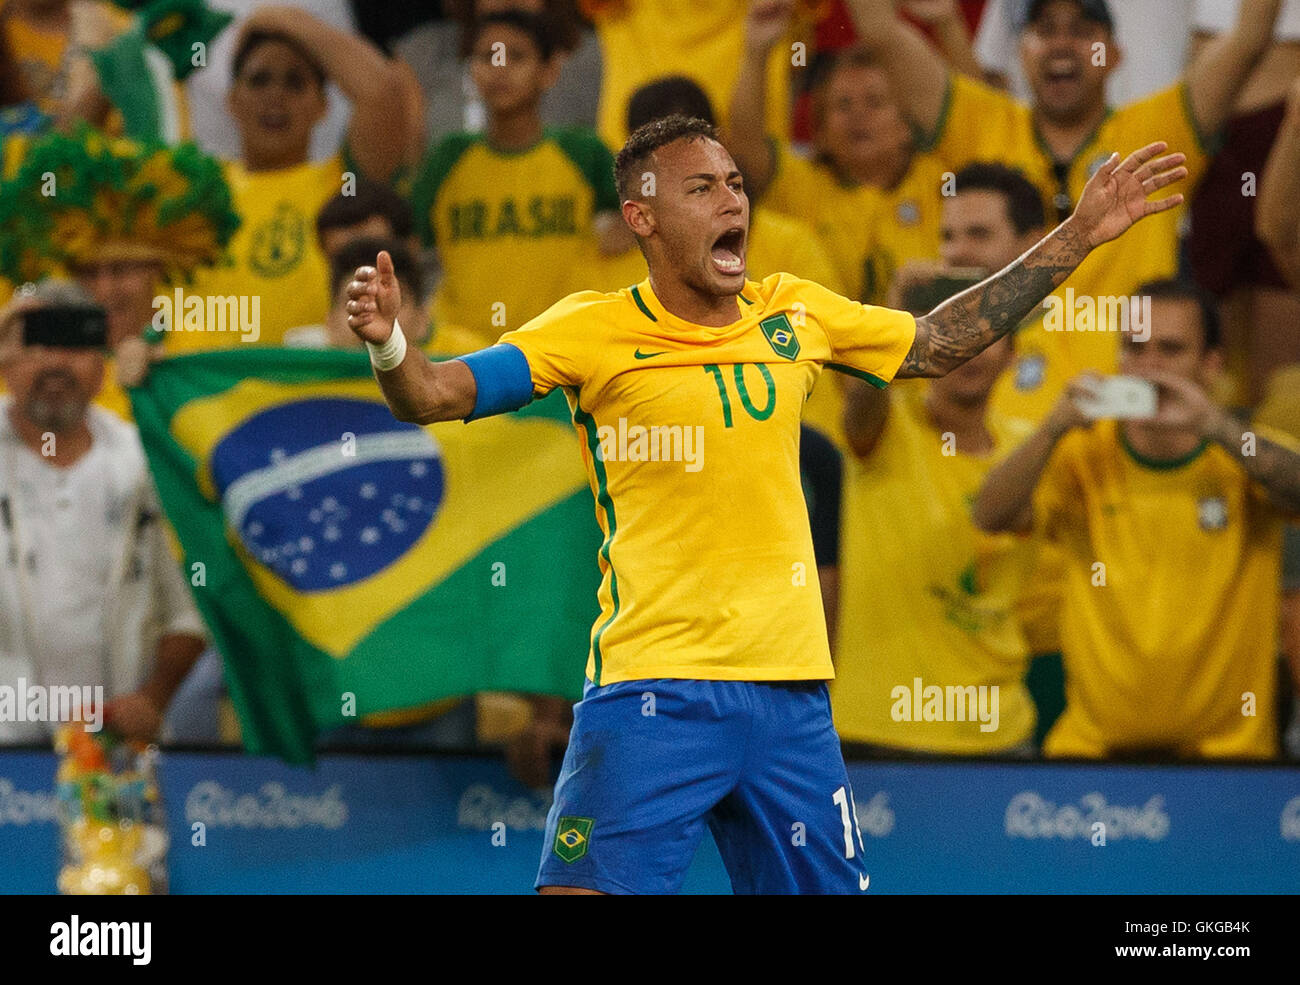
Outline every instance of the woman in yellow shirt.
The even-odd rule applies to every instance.
[[[233,58],[233,82],[226,102],[240,137],[241,159],[223,164],[242,225],[231,244],[231,266],[203,275],[192,288],[195,294],[259,299],[260,324],[255,334],[214,331],[167,333],[168,351],[190,351],[231,346],[244,337],[277,346],[288,328],[321,322],[329,308],[328,262],[315,241],[314,225],[317,212],[330,197],[356,183],[357,170],[374,180],[389,181],[400,166],[409,144],[408,100],[394,96],[405,91],[405,77],[393,61],[365,39],[335,28],[297,8],[271,5],[257,10],[245,24]],[[325,162],[309,160],[310,135],[326,112],[326,82],[336,83],[353,106],[345,147]]]

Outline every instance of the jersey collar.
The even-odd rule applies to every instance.
[[[735,323],[728,326],[702,326],[687,321],[671,313],[664,307],[655,294],[648,278],[630,288],[631,298],[642,315],[653,322],[676,326],[692,331],[725,331],[733,327]],[[738,321],[746,318],[757,308],[757,285],[747,279],[744,287],[737,297],[737,307]]]

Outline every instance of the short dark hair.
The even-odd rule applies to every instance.
[[[316,230],[318,239],[331,230],[358,225],[375,216],[383,217],[389,224],[396,238],[405,239],[412,234],[414,226],[414,214],[408,202],[386,185],[358,175],[352,195],[338,193],[328,200],[317,215]]]
[[[804,81],[805,91],[815,95],[823,90],[832,75],[841,67],[872,68],[882,68],[880,61],[872,51],[861,44],[853,44],[840,48],[820,51],[814,57]]]
[[[628,103],[626,124],[629,134],[654,120],[674,115],[700,119],[712,124],[717,124],[710,98],[698,83],[686,76],[674,75],[651,81],[635,91]]]
[[[1199,310],[1202,331],[1203,351],[1219,350],[1223,344],[1220,318],[1216,302],[1212,295],[1194,282],[1184,278],[1167,278],[1147,282],[1138,287],[1134,293],[1135,297],[1150,297],[1153,302],[1158,299],[1184,301],[1194,304]]]
[[[708,139],[719,141],[717,129],[706,120],[675,114],[648,122],[633,131],[616,157],[614,167],[616,187],[621,201],[640,198],[639,192],[641,175],[655,151],[679,139]]]
[[[548,22],[557,50],[568,53],[577,49],[582,42],[582,20],[577,8],[576,0],[544,0],[544,16]],[[464,58],[469,52],[465,40],[471,33],[475,20],[475,0],[443,0],[443,9],[447,16],[455,20],[459,26],[461,42],[461,54]]]
[[[395,274],[399,282],[408,285],[421,300],[424,296],[423,276],[420,266],[411,250],[403,243],[392,239],[377,237],[365,237],[347,242],[331,260],[331,298],[336,293],[341,283],[350,280],[357,267],[374,266],[379,251],[387,251],[392,258]]]
[[[323,89],[328,79],[324,69],[314,55],[295,38],[280,32],[261,30],[253,30],[246,34],[240,41],[232,57],[232,81],[238,79],[246,62],[256,48],[262,44],[270,42],[281,43],[293,49],[308,65],[318,85]]]
[[[548,61],[557,49],[556,34],[548,17],[517,9],[509,9],[475,17],[461,36],[461,55],[466,58],[472,53],[474,46],[485,29],[491,26],[500,25],[511,27],[527,35],[534,44],[542,61]]]
[[[1018,235],[1023,235],[1033,230],[1045,228],[1046,222],[1046,213],[1041,193],[1020,170],[993,162],[977,162],[968,165],[954,174],[955,193],[959,195],[969,191],[990,191],[1003,196],[1009,220]]]

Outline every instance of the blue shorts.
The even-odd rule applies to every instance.
[[[537,886],[567,886],[613,893],[678,893],[708,823],[736,893],[860,893],[868,884],[852,795],[838,737],[833,728],[827,686],[822,681],[769,683],[659,679],[623,682],[598,687],[588,682],[576,707],[574,723],[548,820]]]

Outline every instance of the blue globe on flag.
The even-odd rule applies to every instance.
[[[227,434],[212,451],[211,472],[230,528],[251,556],[301,593],[341,588],[378,573],[404,555],[431,525],[443,500],[445,475],[439,448],[428,430],[395,420],[384,404],[359,399],[315,398],[283,403],[254,415]]]

